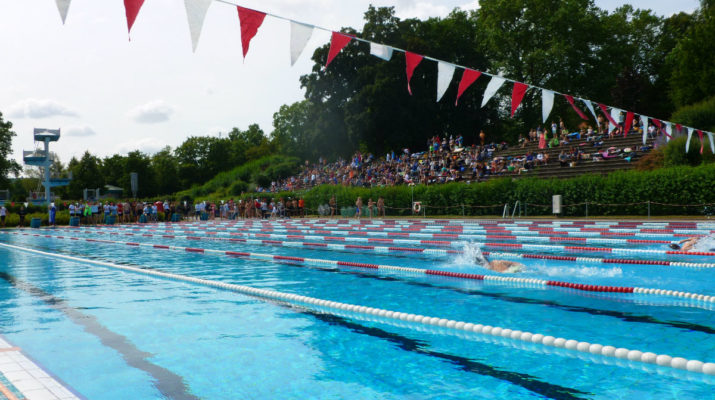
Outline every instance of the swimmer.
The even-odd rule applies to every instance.
[[[487,262],[483,264],[484,267],[497,272],[506,273],[516,273],[525,271],[525,266],[522,264],[517,262],[504,260],[492,260]]]
[[[685,252],[687,252],[691,250],[698,242],[700,238],[698,237],[692,237],[690,238],[684,239],[680,241],[676,244],[677,243],[672,243],[668,246],[675,250],[679,250]]]

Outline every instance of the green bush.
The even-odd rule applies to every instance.
[[[231,184],[230,188],[229,189],[229,194],[235,196],[236,196],[240,195],[248,190],[248,183],[244,182],[245,181],[238,180]]]
[[[664,164],[665,167],[672,167],[684,165],[696,166],[702,163],[711,163],[715,160],[715,156],[712,152],[709,141],[704,135],[703,152],[702,156],[700,153],[701,143],[698,136],[695,133],[691,139],[688,153],[685,152],[686,148],[687,136],[683,136],[673,139],[663,148]]]
[[[715,131],[715,96],[701,102],[679,108],[672,116],[671,120],[674,122],[704,130],[711,131]]]

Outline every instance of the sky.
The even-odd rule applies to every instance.
[[[72,0],[64,26],[54,0],[0,0],[0,113],[14,124],[13,157],[22,165],[22,150],[32,150],[35,145],[32,138],[32,128],[62,128],[62,138],[50,147],[66,164],[72,156],[79,158],[87,150],[101,157],[138,150],[151,154],[166,146],[177,147],[189,136],[224,135],[234,127],[244,129],[256,122],[268,134],[272,131],[272,116],[280,107],[304,99],[298,78],[312,70],[310,58],[314,49],[329,42],[330,33],[316,30],[298,62],[291,68],[289,52],[290,27],[287,21],[267,17],[252,42],[246,60],[242,56],[239,23],[235,6],[215,1],[209,8],[197,50],[193,53],[183,0],[150,0],[145,2],[128,37],[123,0]],[[443,17],[456,7],[473,10],[479,6],[478,0],[229,0],[235,4],[334,30],[349,26],[362,28],[362,17],[369,4],[394,7],[399,18]],[[700,5],[697,0],[630,1],[637,8],[649,8],[661,15],[668,16],[681,11],[692,12]],[[595,0],[596,5],[610,11],[625,3],[612,0]]]

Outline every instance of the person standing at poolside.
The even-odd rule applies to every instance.
[[[332,195],[329,201],[330,213],[331,220],[336,213],[336,208],[337,204],[336,200],[335,195]]]
[[[57,211],[54,203],[51,203],[49,211],[49,225],[54,227],[56,224],[56,211]]]
[[[361,213],[361,209],[363,205],[363,203],[361,197],[359,196],[356,201],[355,206],[356,204],[356,212],[355,217],[356,219],[360,219]]]
[[[385,217],[385,210],[384,199],[381,195],[378,199],[377,204],[377,211],[378,217]]]
[[[19,212],[18,211],[19,219],[19,225],[20,227],[24,227],[24,222],[27,212],[26,210],[24,206],[25,205],[21,206]]]
[[[373,207],[375,206],[375,202],[371,199],[373,198],[369,198],[368,201],[367,205],[368,209],[368,214],[369,218],[372,218],[373,216]]]
[[[7,213],[7,210],[5,206],[1,204],[0,209],[0,222],[3,228],[5,227],[5,221]]]

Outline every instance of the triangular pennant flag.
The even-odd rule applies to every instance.
[[[690,152],[689,151],[689,147],[691,139],[693,132],[691,129],[688,133],[688,135],[686,143],[686,153]],[[682,129],[682,125],[680,129],[681,131]],[[679,123],[678,125],[680,125]],[[687,128],[686,129],[687,131]]]
[[[482,73],[478,71],[470,69],[465,69],[459,84],[457,97],[456,98],[455,105],[457,105],[459,99],[467,88],[473,84],[481,75]]]
[[[192,42],[192,48],[195,53],[197,46],[206,14],[208,9],[212,2],[212,0],[184,0],[188,21]]]
[[[711,151],[711,153],[715,154],[715,142],[713,139],[713,133],[711,132],[707,132],[708,137],[710,145]]]
[[[621,114],[623,110],[615,108],[612,108],[610,113],[611,117],[609,120],[610,121],[615,125],[611,126],[610,127],[610,131],[613,131],[616,127],[622,125],[620,124],[621,118]]]
[[[699,153],[702,154],[703,154],[704,146],[703,136],[703,132],[701,130],[697,130],[697,132],[701,146]]]
[[[586,106],[589,111],[590,111],[597,123],[598,123],[598,118],[596,114],[595,110],[591,101],[589,100],[584,99],[580,99]]]
[[[514,114],[516,110],[520,104],[529,86],[526,84],[518,82],[515,82],[513,88],[512,94],[511,109],[511,117],[513,118]]]
[[[390,61],[392,57],[393,53],[393,48],[389,46],[384,45],[371,42],[370,45],[370,54],[386,61]]]
[[[648,119],[649,121],[648,117],[641,115],[641,121],[643,125],[643,145],[645,145],[647,140],[648,132],[648,124],[649,126]]]
[[[413,75],[415,69],[420,63],[423,59],[423,56],[410,52],[406,51],[405,52],[406,69],[407,81],[407,86],[409,94],[412,95],[410,84],[411,79]]]
[[[67,14],[69,6],[70,6],[71,0],[56,0],[56,4],[62,19],[63,24],[65,23]]]
[[[542,89],[542,111],[543,123],[546,123],[548,117],[553,107],[555,94],[553,91]]]
[[[325,67],[327,67],[346,45],[351,41],[353,37],[348,35],[343,34],[338,32],[332,32],[331,41],[329,52]]]
[[[127,20],[128,32],[130,32],[132,27],[141,8],[145,0],[124,0],[125,10]]]
[[[611,114],[607,111],[607,107],[603,104],[598,103],[598,105],[602,112],[607,118],[612,126],[611,131],[617,125],[619,125],[617,123]]]
[[[442,98],[449,86],[452,80],[455,70],[455,65],[450,63],[439,61],[438,64],[438,71],[437,94],[437,103]]]
[[[249,48],[250,42],[255,35],[262,24],[266,15],[265,13],[237,6],[238,14],[241,27],[241,37],[244,61]]]
[[[565,94],[563,95],[572,107],[577,114],[584,120],[588,120],[588,119],[584,113],[575,105],[573,97]]]
[[[492,76],[492,77],[484,93],[481,107],[484,107],[486,104],[496,93],[505,82],[506,81],[504,78],[497,76]]]
[[[672,124],[669,122],[665,124],[666,126],[666,128],[664,128],[664,131],[666,135],[666,141],[668,141],[669,142],[672,138],[673,133],[672,128]]]
[[[632,125],[632,123],[634,119],[634,114],[631,110],[626,113],[626,117],[624,131],[623,133],[624,137],[628,134]]]
[[[309,40],[312,35],[314,27],[313,26],[291,21],[291,41],[290,46],[291,66],[293,66],[303,51]]]

